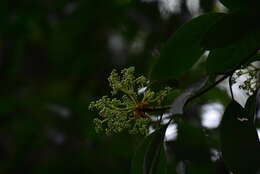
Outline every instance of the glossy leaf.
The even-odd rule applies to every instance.
[[[256,130],[254,126],[253,122],[249,121],[246,110],[236,102],[232,101],[227,107],[220,125],[220,132],[221,148],[224,160],[226,164],[230,169],[233,172],[237,174],[247,174],[245,173],[251,174],[255,173],[259,169],[258,160],[259,156],[260,146]],[[251,101],[247,103],[247,107],[251,107],[252,102]]]
[[[152,75],[155,79],[162,79],[177,78],[190,69],[193,65],[201,56],[204,52],[200,45],[201,39],[210,27],[217,21],[225,15],[221,13],[212,13],[210,14],[206,14],[191,20],[176,31],[173,35],[168,41],[162,51],[161,56],[157,63],[155,65],[153,70]]]
[[[259,16],[255,13],[248,10],[245,10],[237,12],[228,14],[222,18],[214,24],[205,35],[202,41],[202,46],[206,49],[210,49],[221,48],[233,43],[246,37],[247,37],[248,33],[250,33],[255,30],[260,29],[258,19],[259,21]]]
[[[159,166],[162,171],[166,168],[162,167],[162,164],[166,164],[164,159],[162,158],[165,158],[163,150],[163,142],[165,134],[166,128],[167,130],[167,125],[164,125],[164,126],[160,128],[145,138],[144,140],[138,148],[135,153],[132,162],[132,174],[155,174],[158,172],[157,167]],[[161,159],[163,162],[159,163]]]
[[[211,51],[207,59],[207,71],[210,73],[223,73],[227,71],[232,70],[242,63],[247,59],[250,59],[251,56],[252,58],[259,47],[260,36],[260,32],[252,32],[247,38],[240,41],[236,43],[223,48],[218,48]]]

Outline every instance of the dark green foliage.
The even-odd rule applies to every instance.
[[[30,0],[24,1],[2,0],[0,8],[0,128],[0,174],[22,173],[31,174],[79,174],[128,174],[133,173],[180,174],[182,167],[187,174],[228,174],[231,170],[236,174],[253,174],[259,164],[259,148],[255,127],[260,128],[260,120],[255,115],[255,96],[250,97],[244,109],[234,101],[227,108],[220,128],[204,128],[201,119],[201,107],[212,102],[220,102],[225,108],[231,99],[226,92],[216,87],[217,72],[228,76],[227,71],[234,70],[259,59],[259,30],[259,0],[220,0],[229,10],[226,14],[217,12],[214,0],[200,0],[202,15],[193,19],[192,13],[183,0],[180,5],[181,13],[167,13],[168,6],[164,7],[161,1],[145,2],[141,0],[60,0],[56,1],[46,0]],[[110,89],[106,80],[112,69],[123,69],[134,65],[137,75],[150,75],[150,70],[160,89],[169,86],[174,89],[162,104],[156,107],[166,109],[151,113],[151,115],[169,111],[170,105],[176,107],[174,101],[177,97],[182,99],[178,108],[183,111],[183,115],[173,115],[173,121],[177,128],[178,134],[176,139],[164,141],[166,126],[158,126],[159,117],[151,126],[158,129],[148,137],[132,136],[123,131],[116,136],[105,136],[95,133],[93,122],[98,113],[88,111],[89,103],[109,93]],[[184,94],[186,87],[191,86],[202,78],[210,76],[207,84],[197,90]],[[213,160],[211,150],[221,152],[221,143],[224,160],[220,157]],[[239,122],[233,113],[243,113],[244,118],[250,121]],[[150,66],[155,58],[159,58],[152,71]],[[202,56],[205,50],[210,50],[209,56]],[[131,161],[135,148],[136,150],[131,169]]]
[[[223,78],[200,92],[194,98],[202,95],[221,81],[230,76],[230,72],[240,69],[242,65],[247,65],[251,62],[258,60],[258,52],[260,40],[259,25],[259,15],[257,11],[258,6],[257,2],[253,8],[252,2],[240,1],[235,2],[230,0],[222,2],[234,11],[226,15],[222,14],[209,22],[209,28],[205,27],[202,30],[202,24],[210,15],[204,15],[190,21],[174,33],[162,50],[161,56],[154,69],[154,77],[158,78],[172,78],[181,79],[183,75],[192,67],[199,58],[203,52],[203,48],[210,50],[209,54],[206,61],[207,73],[215,77],[216,74],[224,74]],[[227,107],[220,126],[220,142],[225,164],[229,169],[236,174],[255,174],[259,169],[259,158],[260,146],[254,120],[256,112],[256,94],[248,98],[245,109],[233,100]],[[212,162],[200,164],[198,158],[199,154],[193,154],[193,151],[189,151],[191,147],[196,147],[196,145],[190,143],[201,142],[198,140],[194,140],[186,134],[182,134],[190,129],[183,126],[180,121],[178,124],[178,137],[171,148],[176,149],[176,152],[172,154],[175,159],[174,166],[177,167],[178,161],[183,163],[183,161],[188,160],[185,164],[184,170],[188,173],[213,173]],[[171,107],[181,111],[186,108],[183,104],[190,98],[189,94],[183,96],[182,92],[175,99]],[[196,138],[200,137],[195,133],[197,129],[194,129],[193,134]],[[201,152],[207,148],[203,147],[200,151],[200,155],[205,154]],[[187,48],[186,52],[183,48]]]
[[[242,10],[240,11],[231,13],[224,16],[213,25],[207,32],[204,37],[202,41],[202,46],[206,49],[214,49],[224,47],[234,43],[240,40],[246,39],[250,35],[252,31],[253,32],[259,31],[260,27],[259,21],[258,23],[259,17],[258,12],[257,12],[250,10]]]
[[[140,144],[133,157],[131,171],[132,174],[154,174],[165,173],[167,168],[166,163],[166,159],[165,159],[163,143],[166,130],[168,125],[165,125],[160,128],[145,138],[141,144]]]
[[[260,145],[254,123],[252,120],[255,114],[255,101],[256,103],[255,97],[250,97],[246,105],[246,107],[244,110],[237,102],[233,101],[228,105],[224,114],[220,127],[220,133],[221,147],[224,159],[227,165],[233,173],[242,174],[252,174],[256,173],[259,169],[259,159]]]
[[[257,53],[253,56],[251,60],[252,62],[255,61],[260,61],[260,53],[259,52]]]
[[[176,148],[180,149],[176,152],[176,157],[177,157],[183,160],[188,160],[197,163],[203,163],[203,161],[207,161],[209,162],[210,155],[208,149],[208,147],[205,135],[203,133],[202,129],[196,127],[192,125],[186,121],[181,120],[178,124],[178,136],[176,142]],[[185,118],[185,115],[180,116]]]
[[[238,68],[237,66],[245,64],[245,60],[248,60],[255,55],[259,47],[260,37],[260,32],[252,32],[244,39],[234,43],[222,48],[218,48],[211,51],[207,59],[207,69],[208,73],[224,73],[234,69]]]
[[[181,162],[185,164],[185,170],[188,174],[192,174],[201,173],[201,174],[214,173],[215,170],[213,162],[210,159],[211,154],[210,153],[210,147],[208,143],[207,142],[207,138],[204,133],[202,129],[198,127],[193,125],[186,120],[187,115],[180,115],[181,119],[178,123],[178,136],[176,140],[174,141],[168,142],[167,145],[173,151],[170,155],[174,158],[174,162],[177,164]]]
[[[226,7],[232,10],[242,9],[247,8],[255,8],[260,7],[259,4],[260,6],[260,2],[257,0],[220,0]]]
[[[153,72],[153,77],[156,79],[161,79],[178,78],[190,69],[193,65],[201,56],[204,52],[200,45],[200,42],[206,31],[222,17],[224,16],[224,14],[218,13],[209,14],[203,15],[190,21],[177,30],[173,35],[168,41],[162,50],[160,58],[155,65]]]
[[[170,113],[175,114],[183,114],[183,112],[185,104],[187,104],[189,98],[202,88],[203,88],[206,83],[207,83],[208,79],[208,77],[203,77],[203,78],[195,82],[181,92],[178,97],[175,98],[172,102],[171,106]]]

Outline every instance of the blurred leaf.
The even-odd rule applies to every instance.
[[[172,103],[176,97],[178,97],[180,94],[181,93],[180,90],[174,90],[168,94],[162,102],[161,105],[163,106],[164,105],[168,105]]]
[[[232,172],[239,174],[255,173],[259,167],[259,154],[260,146],[257,133],[255,128],[253,122],[249,121],[247,115],[248,108],[244,110],[237,102],[233,101],[227,107],[220,125],[220,134],[221,146],[223,157],[227,166],[229,167]],[[253,102],[251,101],[251,97],[248,102],[246,107],[252,107]]]
[[[247,36],[249,32],[256,31],[258,27],[259,29],[259,16],[255,14],[255,13],[248,10],[245,10],[237,12],[228,14],[229,15],[224,16],[211,27],[205,35],[202,41],[202,46],[206,49],[212,49],[225,47],[225,46],[241,39],[242,39]]]
[[[163,150],[163,142],[166,130],[168,125],[164,125],[164,126],[158,129],[154,132],[145,138],[136,151],[133,157],[132,162],[131,173],[134,174],[154,174],[158,172],[163,172],[158,170],[157,169],[158,163],[161,164],[159,160],[166,160],[164,159],[160,159],[160,156],[164,158],[162,153],[164,153]],[[159,165],[161,171],[166,169],[166,167],[162,167],[162,165]]]
[[[257,52],[250,60],[250,63],[256,61],[260,61],[260,52],[258,50],[258,54]]]
[[[214,166],[211,164],[204,164],[206,163],[198,164],[190,163],[188,164],[187,164],[186,168],[186,172],[184,173],[189,174],[205,174],[214,173]]]
[[[170,113],[173,114],[183,114],[183,108],[185,104],[190,97],[192,95],[203,87],[206,83],[208,79],[208,76],[207,76],[197,81],[184,90],[179,96],[175,98],[175,99],[171,105]]]
[[[13,112],[14,111],[16,106],[17,106],[17,102],[14,101],[14,99],[10,97],[11,98],[4,98],[2,97],[0,101],[0,121],[2,118],[4,113],[5,114],[9,112]]]
[[[166,155],[166,153],[164,149],[162,149],[160,155],[156,171],[156,174],[171,174],[168,169],[168,165]]]
[[[257,108],[257,101],[256,94],[255,94],[251,96],[247,99],[247,101],[245,105],[245,114],[246,112],[245,116],[248,120],[254,124],[256,114]]]
[[[192,161],[194,163],[198,163],[204,161],[204,162],[209,160],[210,156],[207,143],[206,138],[203,131],[201,127],[197,127],[185,120],[180,120],[178,123],[178,136],[176,142],[176,148],[178,148],[177,155],[179,159]],[[183,115],[182,117],[183,119],[189,115]]]
[[[217,21],[225,14],[217,13],[212,13],[210,14],[206,14],[191,20],[176,31],[166,44],[162,51],[161,56],[157,63],[155,65],[152,76],[156,79],[162,79],[177,78],[187,71],[187,70],[191,68],[194,63],[200,58],[204,51],[200,46],[200,42],[206,31]]]
[[[200,0],[200,5],[204,12],[211,12],[215,5],[215,1],[213,0]]]
[[[229,70],[233,70],[235,67],[242,63],[245,63],[245,59],[248,59],[253,56],[259,47],[260,36],[260,32],[252,32],[247,38],[236,43],[223,48],[218,48],[211,51],[207,59],[207,67],[208,73],[223,73]]]
[[[186,120],[183,120],[188,117],[190,116],[188,115],[182,115],[179,117],[183,118],[178,120],[178,125],[177,127],[178,131],[178,135],[176,140],[171,141],[167,142],[167,148],[171,149],[170,154],[172,159],[174,160],[175,164],[182,163],[186,164],[183,166],[185,170],[185,173],[189,174],[206,173],[214,173],[214,167],[210,159],[211,156],[210,151],[210,147],[208,143],[207,138],[203,129],[203,128],[195,126]],[[181,173],[183,172],[179,172],[177,173]]]
[[[1,24],[0,33],[1,38],[3,36],[1,35],[5,35],[4,34],[8,29],[9,24],[8,23],[9,14],[8,13],[8,1],[4,1],[1,3],[0,10],[0,26]]]
[[[221,3],[223,3],[223,5],[232,10],[240,9],[245,8],[256,6],[259,6],[260,5],[258,0],[220,0]]]
[[[214,102],[218,102],[224,105],[225,106],[227,106],[229,103],[231,99],[230,98],[225,91],[218,88],[213,88],[202,96],[196,99],[202,102],[199,103],[204,103],[205,101],[209,103]]]
[[[163,150],[163,143],[166,130],[168,125],[166,125],[164,126],[158,130],[151,141],[146,151],[144,159],[144,173],[147,174],[155,174],[158,172],[157,169],[160,157]]]

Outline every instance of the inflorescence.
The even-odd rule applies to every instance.
[[[243,82],[243,83],[239,85],[239,88],[244,90],[245,91],[247,95],[252,95],[256,89],[258,89],[260,87],[260,83],[259,78],[260,68],[257,67],[252,64],[251,64],[247,67],[243,67],[239,70],[234,73],[234,77],[232,78],[232,82],[233,84],[236,83],[238,78],[242,76],[244,76],[246,78]]]
[[[111,93],[114,98],[109,98],[108,96],[104,96],[100,99],[96,101],[90,102],[89,109],[93,110],[97,110],[99,113],[99,117],[94,119],[95,128],[97,132],[105,131],[105,133],[109,135],[121,132],[127,129],[130,134],[135,134],[148,135],[148,129],[150,122],[151,124],[151,119],[149,115],[145,110],[145,108],[156,105],[156,106],[160,105],[164,98],[168,95],[171,90],[171,87],[166,87],[162,90],[155,92],[147,87],[150,82],[146,77],[142,76],[135,78],[134,74],[135,68],[130,66],[130,68],[124,69],[119,73],[114,69],[108,79],[109,84],[112,89]]]

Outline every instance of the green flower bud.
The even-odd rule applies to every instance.
[[[237,79],[238,78],[243,75],[245,75],[246,79],[247,80],[244,80],[242,84],[239,85],[239,88],[245,91],[247,95],[252,95],[256,89],[260,87],[259,79],[258,76],[260,69],[254,66],[254,65],[250,65],[247,67],[241,67],[243,68],[235,72],[236,77],[233,77],[231,81],[232,81],[232,85],[234,83],[236,83]]]

